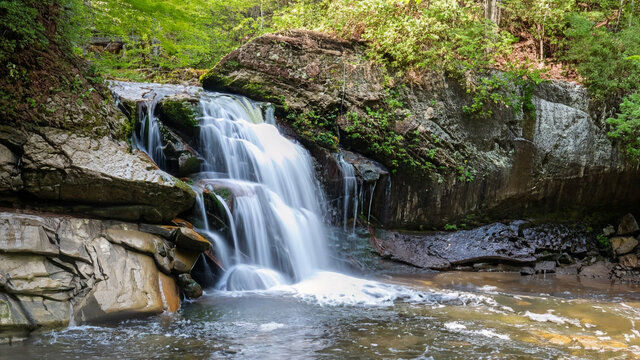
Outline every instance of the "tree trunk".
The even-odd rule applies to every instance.
[[[616,26],[615,28],[616,32],[619,28],[619,24],[621,16],[621,15],[623,11],[624,0],[620,0],[620,4],[617,16]]]
[[[501,0],[484,0],[484,15],[486,19],[490,20],[499,26],[501,15],[501,8],[500,6]]]

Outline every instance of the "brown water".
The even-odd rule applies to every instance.
[[[573,276],[522,277],[518,274],[496,273],[452,273],[386,276],[379,278],[382,288],[404,294],[391,301],[382,301],[377,305],[340,305],[341,290],[336,293],[336,302],[326,302],[326,297],[299,296],[289,291],[238,293],[210,292],[197,301],[184,305],[180,313],[127,321],[106,326],[84,326],[39,334],[22,343],[0,346],[0,359],[119,358],[143,359],[152,358],[244,358],[267,359],[316,358],[339,359],[349,358],[496,359],[621,359],[640,358],[640,294],[638,287],[579,281]],[[364,289],[377,289],[375,283],[365,283]]]

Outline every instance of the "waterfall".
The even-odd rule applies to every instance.
[[[353,165],[345,160],[342,156],[338,156],[338,162],[343,174],[343,185],[344,189],[343,202],[343,228],[346,233],[349,213],[350,208],[353,210],[353,220],[352,233],[354,233],[355,229],[358,210],[359,194],[359,190],[358,183]]]
[[[275,125],[272,108],[243,97],[213,93],[202,93],[200,103],[202,115],[200,122],[200,152],[205,160],[202,167],[203,175],[209,177],[199,181],[212,191],[222,188],[226,189],[233,195],[233,211],[226,208],[232,229],[233,255],[224,260],[227,270],[217,287],[226,290],[241,290],[267,288],[277,285],[299,281],[328,266],[326,244],[325,228],[322,222],[320,205],[323,200],[322,193],[315,181],[311,157],[304,148],[280,135]]]
[[[191,179],[197,195],[195,214],[201,220],[194,221],[199,231],[210,240],[225,272],[216,287],[222,290],[241,290],[262,289],[299,282],[329,268],[326,229],[321,217],[327,206],[324,195],[316,180],[311,156],[303,147],[281,135],[275,125],[274,110],[270,104],[255,102],[241,96],[200,91],[197,95],[199,99],[199,138],[194,147],[204,161],[201,166],[201,172]],[[139,113],[140,127],[132,139],[133,145],[144,151],[162,168],[166,167],[163,151],[162,126],[154,114],[157,103],[174,89],[157,87],[143,96],[147,100]],[[345,197],[343,205],[345,230],[350,211],[354,219],[351,231],[355,233],[355,221],[359,211],[365,211],[364,198],[367,188],[359,186],[353,165],[340,158],[344,175]],[[225,208],[220,210],[230,231],[221,232],[209,223],[206,203],[214,198]],[[221,191],[229,194],[232,207],[219,195]]]
[[[355,235],[356,222],[359,212],[364,215],[365,207],[365,198],[369,202],[366,205],[367,212],[366,217],[368,223],[370,222],[373,199],[378,179],[360,184],[356,175],[356,171],[354,165],[349,162],[339,153],[336,157],[343,175],[343,195],[342,199],[343,221],[343,230],[347,232],[347,227],[350,211],[353,216],[353,221],[351,233]]]
[[[160,123],[155,115],[155,110],[158,103],[164,96],[162,93],[152,92],[150,98],[142,104],[138,104],[138,122],[140,125],[140,129],[139,133],[135,133],[132,139],[132,145],[150,156],[158,166],[163,170],[166,166],[166,158],[163,151],[162,137]]]

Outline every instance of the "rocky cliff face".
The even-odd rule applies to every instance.
[[[180,279],[190,272],[200,251],[208,249],[210,244],[187,229],[72,217],[40,213],[25,213],[2,211],[0,215],[0,307],[0,341],[19,339],[40,328],[66,326],[70,324],[114,320],[135,315],[160,313],[164,310],[176,311],[180,304],[179,288],[174,277]]]
[[[125,140],[130,134],[132,124],[119,112],[104,83],[87,63],[76,57],[57,30],[61,9],[59,2],[30,2],[37,11],[37,21],[43,25],[40,35],[48,40],[46,46],[29,46],[10,55],[0,70],[0,213],[0,342],[22,339],[32,331],[76,323],[93,322],[179,309],[181,294],[197,297],[200,289],[189,274],[198,256],[210,247],[210,243],[191,230],[147,224],[169,223],[179,214],[189,210],[195,202],[195,193],[178,179],[162,171],[143,154],[131,150]]]
[[[228,55],[202,79],[205,89],[229,91],[276,103],[280,122],[310,147],[322,147],[334,152],[338,146],[369,156],[387,166],[390,171],[391,187],[377,186],[372,213],[387,228],[423,229],[476,219],[484,221],[572,209],[616,208],[635,205],[640,198],[639,167],[625,159],[606,135],[606,130],[596,108],[592,109],[587,91],[579,85],[557,81],[546,82],[534,87],[530,96],[536,112],[532,115],[506,106],[492,105],[492,116],[480,119],[462,110],[474,101],[460,84],[475,79],[454,79],[442,73],[409,74],[400,80],[367,60],[365,45],[336,39],[313,32],[294,31],[259,37]],[[525,96],[523,88],[513,87],[514,94]],[[393,133],[393,138],[385,137],[385,133]],[[315,156],[324,163],[323,156]]]

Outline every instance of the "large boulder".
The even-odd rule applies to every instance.
[[[40,128],[27,134],[21,148],[20,162],[16,161],[17,156],[4,146],[0,150],[3,155],[1,161],[7,169],[14,166],[11,173],[0,175],[0,187],[9,190],[22,189],[38,199],[48,202],[32,201],[33,206],[58,211],[84,213],[112,219],[154,222],[168,221],[180,213],[191,208],[195,201],[195,194],[188,186],[177,179],[157,169],[153,163],[140,154],[130,153],[125,145],[109,137],[93,138],[74,134],[64,130],[49,128]],[[0,138],[0,143],[7,139]]]
[[[586,89],[576,83],[549,81],[526,89],[515,85],[511,90],[514,95],[529,99],[536,111],[525,114],[514,107],[491,105],[492,115],[481,119],[470,115],[463,110],[473,104],[473,96],[465,90],[480,82],[472,73],[465,79],[451,77],[443,72],[408,73],[404,78],[395,77],[383,68],[372,63],[366,56],[366,44],[337,39],[327,35],[308,31],[291,31],[264,35],[251,41],[222,59],[202,80],[205,89],[232,92],[275,103],[281,125],[291,127],[304,144],[312,143],[331,149],[337,145],[364,154],[385,165],[390,170],[391,187],[378,186],[371,214],[389,228],[415,229],[441,227],[448,223],[457,223],[471,215],[488,221],[531,216],[569,209],[585,210],[603,207],[620,209],[637,204],[640,199],[639,165],[626,160],[620,150],[607,137],[600,110],[592,106]],[[316,158],[321,162],[327,157],[315,151]]]
[[[548,256],[557,257],[564,253],[582,257],[587,253],[587,236],[580,230],[573,229],[565,225],[538,225],[524,221],[514,221],[507,223],[496,223],[469,230],[463,230],[448,232],[434,232],[418,233],[387,231],[379,230],[372,238],[374,248],[380,255],[423,268],[438,269],[449,269],[456,266],[490,262],[511,264],[530,265],[537,262],[535,271],[551,270],[555,268],[556,260]]]
[[[142,232],[138,224],[40,214],[0,212],[0,342],[9,338],[18,339],[39,328],[67,326],[73,319],[77,323],[90,323],[177,310],[180,302],[178,285],[173,275],[190,272],[188,256],[178,268],[174,267],[173,254],[176,250],[174,244],[167,239],[153,234]]]

